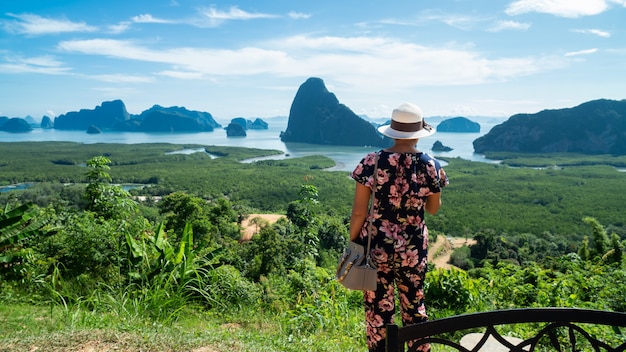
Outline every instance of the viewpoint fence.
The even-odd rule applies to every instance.
[[[481,351],[506,351],[515,352],[538,351],[606,351],[615,352],[626,351],[626,313],[572,308],[527,308],[492,311],[460,315],[402,327],[392,324],[387,326],[386,351],[391,352],[404,352],[409,344],[409,351],[418,351],[427,344],[431,345],[434,351],[442,351],[436,345],[447,346],[442,350],[449,351],[474,352]],[[534,331],[534,335],[525,339],[502,336],[497,329],[510,324],[527,324],[526,331]],[[603,333],[598,335],[598,328],[603,329]],[[597,336],[605,336],[601,339]]]

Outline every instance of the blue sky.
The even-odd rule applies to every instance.
[[[516,113],[532,113],[545,109],[570,107],[599,98],[626,99],[626,0],[419,0],[379,1],[365,0],[271,1],[133,0],[0,0],[0,116],[14,117],[56,115],[85,108],[92,109],[106,100],[123,99],[130,113],[136,114],[156,104],[209,112],[220,122],[236,117],[263,117],[286,116],[299,86],[309,77],[323,78],[329,90],[356,113],[376,117],[387,117],[395,106],[408,101],[420,105],[426,116],[509,116]]]

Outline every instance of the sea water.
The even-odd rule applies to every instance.
[[[378,147],[360,147],[319,145],[299,143],[285,143],[280,140],[280,133],[286,130],[288,121],[287,117],[277,117],[265,119],[269,126],[267,130],[247,130],[247,137],[228,137],[223,127],[210,132],[184,133],[166,133],[120,132],[104,131],[99,134],[88,134],[83,131],[73,131],[36,128],[29,132],[23,133],[16,133],[0,132],[0,142],[43,141],[60,141],[90,144],[95,143],[114,143],[129,144],[152,143],[190,144],[220,146],[236,146],[250,148],[269,149],[282,151],[283,155],[273,156],[264,159],[280,159],[316,155],[323,155],[333,159],[337,165],[329,170],[338,171],[352,171],[356,165],[366,153],[379,149]],[[459,157],[467,160],[485,162],[495,162],[485,158],[482,154],[474,153],[472,142],[489,131],[496,123],[490,120],[481,123],[481,133],[447,133],[439,132],[432,136],[420,140],[417,145],[418,149],[435,156],[444,157]],[[453,148],[450,152],[433,152],[432,148],[434,141],[441,141],[443,145]],[[2,148],[0,143],[0,158]]]

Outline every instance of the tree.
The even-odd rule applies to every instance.
[[[623,258],[623,245],[620,238],[616,233],[611,233],[611,250],[608,251],[606,257],[607,262],[612,263],[616,263],[619,265],[621,265]]]
[[[91,211],[104,218],[108,219],[116,217],[122,219],[137,211],[137,204],[131,198],[129,193],[118,186],[109,184],[113,180],[108,172],[111,160],[103,156],[96,156],[87,161],[88,170],[86,176],[89,183],[86,188],[85,193],[85,197],[87,200],[87,210]]]
[[[602,257],[606,255],[609,248],[609,240],[606,231],[602,225],[594,218],[590,217],[586,217],[582,220],[588,224],[592,227],[592,236],[590,252],[590,257]]]

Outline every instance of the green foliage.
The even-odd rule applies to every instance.
[[[202,288],[208,301],[208,306],[222,311],[231,312],[242,309],[257,306],[261,298],[261,289],[256,285],[241,275],[241,272],[234,267],[229,265],[222,265],[207,272],[206,284]]]
[[[110,185],[111,177],[107,171],[111,168],[107,165],[112,161],[103,156],[97,156],[87,161],[88,170],[86,175],[88,182],[85,192],[85,196],[88,202],[87,209],[105,218],[110,218],[114,216],[125,217],[137,211],[137,204],[129,198],[130,194],[119,186]]]
[[[4,209],[0,214],[0,275],[6,269],[18,265],[23,262],[25,253],[22,250],[24,243],[39,237],[43,235],[51,229],[43,229],[50,221],[39,212],[39,208],[30,203],[27,203],[11,209],[8,203],[5,205]]]
[[[458,314],[468,311],[471,306],[476,304],[480,296],[481,291],[480,289],[485,283],[479,279],[470,279],[467,272],[454,268],[449,270],[437,269],[427,272],[425,284],[425,295],[428,301],[428,305],[436,310],[450,310]]]
[[[474,263],[471,257],[471,249],[466,245],[455,249],[450,257],[450,263],[454,266],[464,270],[468,270],[474,268]]]

